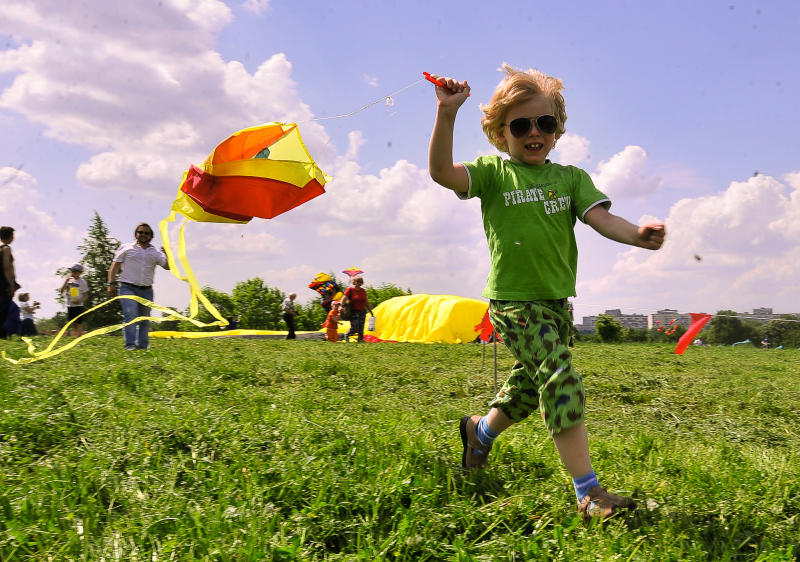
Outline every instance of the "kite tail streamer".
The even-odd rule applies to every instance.
[[[208,325],[191,317],[185,316],[170,309],[134,295],[121,295],[112,298],[84,312],[66,324],[59,332],[45,349],[37,352],[31,338],[27,337],[21,338],[26,344],[30,357],[15,359],[8,357],[4,350],[1,354],[3,359],[14,364],[23,364],[30,363],[57,355],[73,347],[82,341],[96,336],[106,334],[144,320],[155,321],[163,321],[166,317],[140,316],[128,322],[98,328],[64,344],[60,347],[55,347],[74,322],[80,318],[117,300],[130,299],[150,308],[164,313],[168,318],[186,320],[199,327],[204,327]]]
[[[674,351],[675,354],[682,355],[694,338],[712,317],[710,314],[702,314],[690,313],[692,321],[688,330],[682,335],[677,344]]]
[[[189,315],[185,316],[171,309],[134,295],[118,295],[84,312],[69,322],[62,328],[45,349],[39,352],[30,337],[21,338],[26,344],[29,357],[14,359],[8,356],[4,350],[0,355],[7,361],[14,364],[25,364],[55,356],[75,346],[84,340],[118,330],[135,323],[146,320],[159,322],[168,319],[180,319],[188,321],[197,327],[227,326],[228,322],[205,296],[202,291],[187,258],[184,228],[187,222],[185,219],[179,230],[178,252],[177,260],[171,248],[168,230],[168,222],[175,222],[175,214],[174,210],[168,217],[161,221],[159,226],[170,270],[174,276],[190,285],[191,293]],[[150,308],[165,313],[163,317],[141,316],[127,322],[107,326],[96,329],[57,347],[62,338],[77,320],[120,299],[130,299]],[[217,321],[205,323],[195,319],[200,310],[198,300]]]
[[[189,318],[194,319],[199,312],[198,300],[217,321],[207,324],[194,322],[196,325],[204,327],[217,326],[223,327],[228,325],[228,321],[224,318],[203,293],[189,263],[186,252],[185,234],[186,218],[180,226],[178,246],[178,261],[176,261],[169,240],[168,223],[175,222],[176,212],[172,211],[170,215],[159,223],[159,227],[170,270],[176,278],[189,284],[191,290]],[[178,264],[179,263],[185,273],[181,274]]]

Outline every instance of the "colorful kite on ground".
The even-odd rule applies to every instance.
[[[395,297],[382,302],[372,310],[376,318],[376,329],[365,331],[365,341],[373,341],[471,343],[477,336],[476,324],[480,324],[488,308],[488,302],[449,295],[414,294]]]

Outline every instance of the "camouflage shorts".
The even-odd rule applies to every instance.
[[[551,301],[490,301],[489,312],[492,323],[505,344],[517,360],[507,380],[489,406],[500,408],[514,423],[526,418],[539,406],[546,426],[551,435],[582,423],[585,415],[585,395],[581,376],[572,367],[572,355],[567,345],[571,328],[571,323],[566,299]]]

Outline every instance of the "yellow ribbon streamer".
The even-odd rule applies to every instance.
[[[172,211],[170,215],[159,223],[159,227],[170,271],[176,278],[189,284],[191,293],[188,317],[171,309],[134,295],[119,295],[105,301],[79,315],[64,326],[44,350],[38,352],[31,338],[21,337],[27,346],[27,351],[30,356],[16,359],[7,356],[4,350],[1,354],[3,359],[14,364],[25,364],[52,357],[72,348],[83,340],[115,331],[144,320],[161,322],[166,319],[180,319],[188,321],[197,327],[227,326],[228,322],[219,312],[203,293],[189,263],[186,252],[185,234],[186,218],[181,225],[179,233],[177,261],[172,249],[168,229],[169,223],[175,222],[176,212]],[[92,312],[121,299],[130,299],[150,308],[164,313],[166,317],[140,316],[128,322],[98,328],[60,346],[56,346],[74,322]],[[208,324],[195,319],[199,311],[199,303],[203,303],[204,308],[217,320]],[[199,337],[187,335],[195,332],[171,332],[171,337]],[[209,333],[209,336],[234,335],[234,331],[222,333]],[[188,334],[182,336],[176,334]]]

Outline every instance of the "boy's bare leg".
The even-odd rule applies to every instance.
[[[487,422],[491,430],[498,435],[512,425],[514,424],[509,417],[499,408],[496,407],[491,409],[487,416]]]
[[[573,478],[578,478],[587,474],[592,471],[592,467],[589,454],[588,439],[588,434],[585,424],[581,424],[562,431],[552,437],[564,466]],[[506,414],[499,408],[492,408],[487,415],[487,422],[491,430],[498,435],[513,424]]]
[[[564,430],[552,437],[561,459],[569,473],[574,478],[578,478],[587,474],[592,471],[592,467],[589,454],[588,435],[584,422]]]

